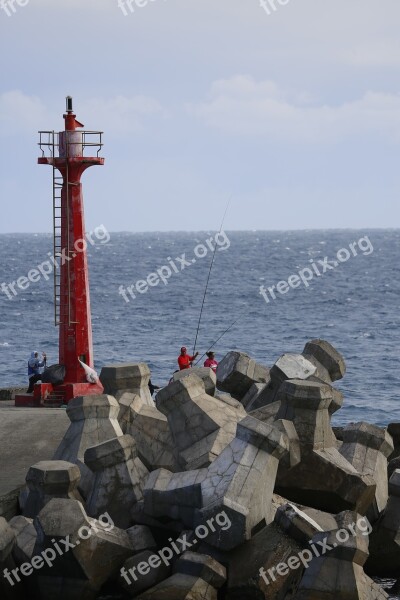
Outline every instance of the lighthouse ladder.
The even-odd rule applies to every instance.
[[[56,263],[53,270],[54,294],[54,321],[56,326],[67,323],[71,325],[71,307],[70,298],[71,294],[70,285],[70,267],[69,262],[66,258],[70,255],[69,248],[70,244],[69,235],[69,203],[68,160],[66,160],[66,172],[65,179],[66,183],[65,198],[66,204],[65,223],[63,223],[63,215],[62,197],[64,182],[64,177],[60,175],[56,166],[55,155],[55,148],[59,145],[59,141],[55,141],[58,134],[51,132],[52,140],[53,191],[53,255]],[[61,293],[61,288],[62,266],[66,271],[66,288]],[[67,238],[63,247],[62,231],[63,227],[67,233]]]
[[[63,178],[55,166],[55,149],[56,145],[55,138],[56,134],[53,130],[52,135],[52,160],[53,174],[53,257],[58,264],[58,258],[61,254],[62,250],[61,231],[62,224],[61,217]],[[54,264],[53,274],[54,288],[54,321],[56,326],[61,323],[61,303],[60,299],[61,291],[61,269]]]

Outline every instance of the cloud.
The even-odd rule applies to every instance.
[[[277,141],[307,143],[331,142],[371,133],[384,135],[392,139],[399,140],[400,126],[400,94],[396,94],[368,91],[360,98],[337,105],[317,103],[305,92],[297,92],[285,91],[272,81],[257,82],[250,76],[238,75],[229,79],[216,81],[212,85],[206,102],[187,105],[188,112],[209,126],[225,133],[249,136],[267,136]]]
[[[90,115],[91,126],[98,127],[114,135],[122,135],[137,132],[144,129],[146,120],[149,118],[160,117],[164,119],[168,116],[167,112],[158,101],[151,97],[140,95],[130,97],[119,95],[109,99],[93,98],[82,102],[79,107],[79,112],[84,120],[88,120],[84,115]]]
[[[28,96],[17,90],[13,90],[4,93],[0,95],[0,130],[2,134],[16,134],[30,130],[35,130],[45,123],[47,112],[45,106],[37,96]]]
[[[74,105],[78,119],[82,119],[87,129],[100,129],[109,131],[113,135],[121,136],[144,129],[147,119],[156,117],[167,118],[167,113],[158,101],[150,97],[139,95],[129,97],[120,95],[110,98],[93,98],[83,99],[79,102],[79,106]],[[21,90],[6,91],[0,95],[0,115],[1,135],[12,135],[34,131],[62,127],[62,111],[64,107],[63,100],[58,112],[58,107],[50,109],[39,97],[26,95]]]

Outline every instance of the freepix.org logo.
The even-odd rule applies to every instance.
[[[268,16],[272,14],[277,11],[279,6],[284,6],[288,5],[291,0],[260,0],[260,7],[264,9]]]
[[[118,289],[118,294],[121,295],[126,303],[130,303],[130,298],[135,299],[137,294],[144,294],[148,292],[151,287],[155,287],[162,283],[167,286],[171,277],[176,274],[178,274],[196,263],[198,259],[204,259],[210,252],[229,250],[231,242],[225,232],[222,230],[211,237],[206,239],[204,243],[197,244],[193,251],[194,257],[189,259],[186,252],[173,259],[169,256],[167,259],[168,265],[164,265],[155,269],[155,271],[148,274],[146,278],[139,280],[128,286],[120,285]]]
[[[121,10],[125,17],[129,15],[129,14],[133,14],[137,8],[143,8],[147,6],[149,2],[153,2],[156,0],[118,0],[118,6]]]
[[[326,257],[318,260],[310,259],[310,267],[305,267],[296,273],[291,275],[287,280],[281,280],[278,283],[267,288],[263,285],[260,285],[259,290],[260,295],[264,298],[265,302],[269,303],[270,299],[274,300],[277,298],[276,293],[283,295],[303,284],[307,289],[311,281],[316,277],[320,277],[331,270],[335,269],[353,257],[358,256],[358,250],[365,256],[372,254],[374,250],[373,246],[368,236],[364,236],[356,242],[350,243],[348,248],[342,248],[337,252],[335,260],[330,260]]]
[[[6,14],[9,17],[13,16],[17,11],[17,7],[26,7],[29,3],[30,0],[0,0],[0,7]]]
[[[50,253],[47,254],[50,260],[45,260],[27,273],[27,276],[21,276],[9,283],[2,282],[0,285],[0,292],[3,292],[10,301],[19,294],[18,289],[24,291],[28,289],[31,283],[36,283],[40,282],[42,278],[48,281],[50,276],[54,271],[75,258],[77,254],[86,251],[88,244],[95,245],[98,241],[102,244],[108,243],[111,239],[110,235],[104,225],[101,225],[93,231],[86,233],[85,238],[76,240],[74,244],[74,249],[71,254],[64,248],[55,256]]]
[[[262,566],[259,570],[259,574],[267,585],[276,581],[278,577],[287,576],[291,569],[293,572],[301,567],[308,569],[313,559],[324,555],[330,552],[339,545],[347,543],[351,536],[357,537],[357,535],[368,536],[372,531],[372,527],[367,517],[362,517],[345,528],[338,529],[335,534],[335,540],[332,545],[328,544],[328,533],[324,532],[324,537],[320,540],[313,542],[314,538],[308,542],[312,549],[305,549],[296,555],[290,556],[286,562],[281,562],[267,571]]]
[[[21,582],[21,577],[29,577],[35,570],[39,570],[45,566],[52,568],[54,563],[60,555],[61,556],[78,546],[81,542],[89,539],[93,533],[98,533],[103,531],[110,532],[115,526],[113,520],[107,511],[96,519],[92,519],[90,527],[85,525],[78,530],[78,538],[72,543],[69,534],[65,538],[57,540],[51,539],[52,544],[39,554],[32,556],[31,560],[22,564],[11,571],[7,567],[3,571],[3,576],[12,587]]]
[[[120,571],[121,575],[130,586],[138,581],[138,577],[147,575],[151,569],[157,569],[163,562],[165,566],[169,567],[174,557],[183,554],[188,549],[195,545],[200,540],[204,540],[208,536],[210,531],[214,533],[217,529],[216,526],[223,531],[227,530],[231,527],[232,523],[225,511],[219,513],[214,517],[207,520],[206,524],[199,524],[194,531],[195,538],[189,542],[185,533],[175,540],[169,538],[170,545],[164,547],[156,553],[151,554],[147,561],[141,561],[138,565],[134,566],[127,571],[123,566]]]

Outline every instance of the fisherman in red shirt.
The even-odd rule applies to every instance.
[[[178,357],[178,361],[179,369],[181,370],[191,368],[192,364],[192,363],[198,355],[199,354],[198,352],[193,356],[188,355],[186,347],[182,347],[180,356]]]

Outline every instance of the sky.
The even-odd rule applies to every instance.
[[[38,130],[62,130],[66,95],[73,95],[76,117],[90,130],[103,130],[105,166],[89,169],[83,176],[87,228],[103,225],[110,231],[194,231],[219,229],[227,205],[230,201],[224,224],[226,230],[266,230],[399,227],[400,157],[400,37],[400,5],[399,0],[129,0],[68,0],[0,0],[1,79],[0,84],[0,194],[2,207],[0,233],[52,231],[51,167],[38,165]]]

